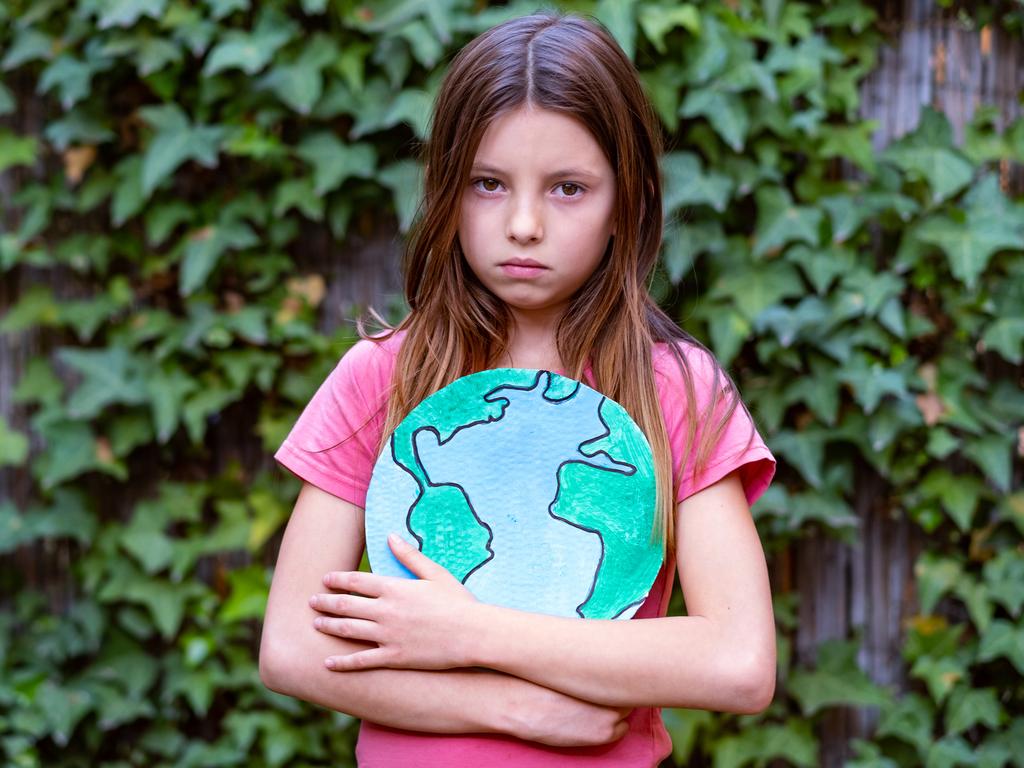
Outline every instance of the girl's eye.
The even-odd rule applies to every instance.
[[[501,184],[497,180],[489,178],[481,178],[483,179],[478,179],[473,183],[480,183],[485,185],[493,183],[493,184],[497,185]],[[484,187],[484,191],[492,192],[497,190]]]
[[[565,197],[578,197],[581,190],[580,186],[574,183],[570,182],[559,184],[559,188],[564,192],[567,187],[574,191],[570,194],[566,194]]]

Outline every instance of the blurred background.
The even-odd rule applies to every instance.
[[[372,305],[395,321],[402,316],[398,254],[414,214],[422,171],[414,159],[440,79],[452,54],[484,28],[543,5],[475,0],[281,0],[5,0],[0,3],[0,763],[12,766],[352,766],[354,720],[265,690],[256,672],[260,625],[276,550],[300,483],[270,459],[309,397],[355,338],[355,314]],[[597,1],[554,4],[604,21],[636,64],[665,128],[665,238],[653,292],[685,329],[710,345],[734,378],[780,464],[775,483],[753,510],[769,556],[779,635],[778,687],[773,705],[756,717],[665,709],[676,752],[663,766],[1024,767],[1024,183],[1022,2]]]

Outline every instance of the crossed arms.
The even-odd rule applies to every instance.
[[[461,615],[470,637],[455,654],[467,665],[446,669],[374,668],[333,671],[324,666],[325,658],[351,656],[377,645],[316,630],[312,621],[322,614],[309,605],[312,595],[330,596],[322,578],[327,572],[357,569],[364,549],[362,509],[305,483],[283,537],[268,601],[260,653],[260,678],[272,690],[391,727],[438,733],[502,733],[559,747],[611,742],[625,733],[625,716],[634,706],[670,706],[748,713],[760,711],[770,704],[775,685],[775,631],[765,559],[739,479],[734,473],[679,503],[677,510],[677,563],[688,616],[626,621],[565,619],[475,603]]]

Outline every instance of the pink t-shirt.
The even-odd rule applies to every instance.
[[[403,331],[382,342],[361,340],[352,346],[319,388],[274,456],[277,461],[304,480],[363,509],[384,420],[390,380]],[[571,765],[651,768],[671,753],[671,740],[661,721],[660,708],[638,707],[628,716],[629,732],[617,742],[599,747],[557,748],[502,735],[480,734],[439,734],[401,730],[362,721],[355,754],[361,768],[457,768],[461,766],[502,765],[531,768]],[[750,505],[770,486],[776,461],[755,429],[750,443],[752,423],[743,408],[738,405],[699,478],[692,478],[693,456],[687,457],[685,474],[680,475],[686,436],[685,414],[686,394],[678,366],[666,344],[658,343],[653,352],[656,383],[673,455],[676,503],[738,470]],[[665,616],[674,581],[673,558],[666,560],[648,596],[631,621]],[[703,351],[682,342],[681,347],[694,375],[695,394],[699,413],[711,392],[714,361]],[[589,367],[584,372],[584,383],[594,385]]]

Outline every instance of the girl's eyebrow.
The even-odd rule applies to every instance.
[[[584,168],[569,167],[556,170],[548,174],[548,178],[571,176],[597,178],[601,177],[598,174]],[[471,173],[488,173],[501,176],[506,175],[506,172],[493,166],[481,164],[473,164]]]

